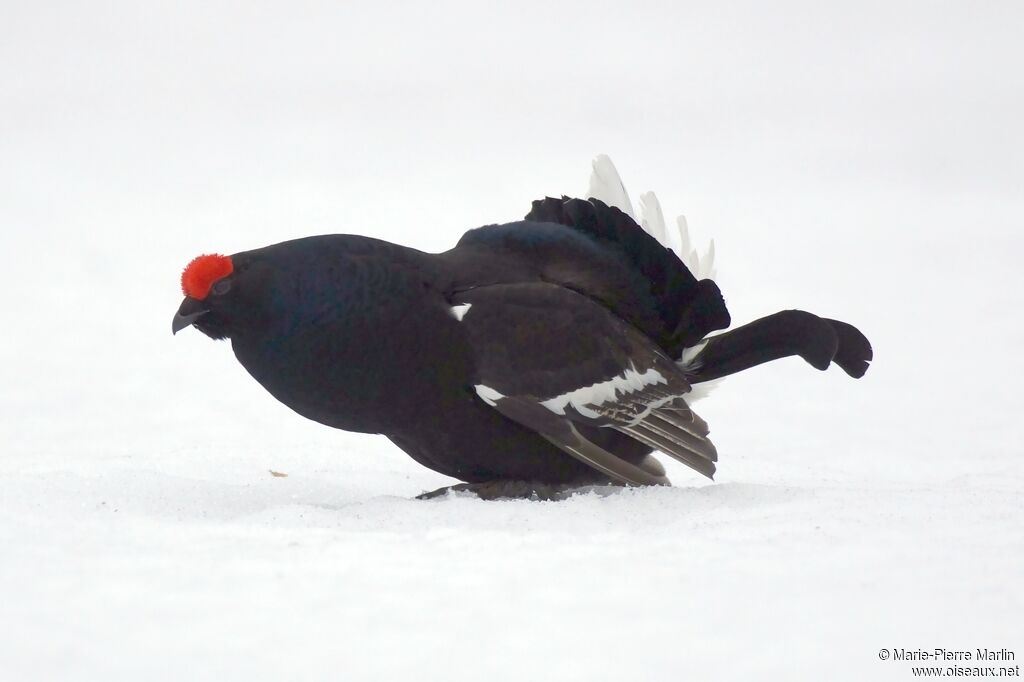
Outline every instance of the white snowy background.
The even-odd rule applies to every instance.
[[[0,2],[0,216],[4,329],[0,339],[0,672],[3,680],[560,679],[570,680],[911,679],[910,664],[878,659],[879,648],[1009,648],[1024,657],[1024,469],[1022,463],[1024,180],[1022,5],[1018,2],[683,3],[645,2],[33,2]],[[673,466],[674,486],[547,503],[452,498],[416,502],[415,494],[453,482],[416,464],[382,438],[348,434],[305,421],[276,402],[245,374],[229,350],[190,330],[171,338],[180,269],[198,253],[239,251],[309,234],[352,231],[439,252],[474,225],[519,219],[536,197],[584,192],[593,155],[610,153],[632,194],[656,189],[668,216],[685,213],[697,240],[716,239],[720,283],[737,324],[791,306],[854,322],[872,339],[877,360],[860,382],[788,359],[731,378],[699,407],[722,456],[716,483]]]

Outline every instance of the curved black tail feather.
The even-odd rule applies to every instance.
[[[769,361],[796,355],[801,357],[816,369],[826,370],[833,361],[852,377],[858,378],[864,375],[873,356],[870,344],[865,336],[853,326],[843,322],[822,318],[804,311],[789,310],[776,313],[708,339],[705,346],[685,368],[694,383],[704,382],[730,375]]]
[[[873,357],[873,350],[866,336],[855,327],[845,322],[824,318],[833,328],[839,340],[839,347],[832,361],[839,366],[850,376],[854,378],[860,378],[865,374]]]

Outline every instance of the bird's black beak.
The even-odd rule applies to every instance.
[[[174,316],[172,323],[172,334],[174,334],[195,322],[196,320],[209,311],[204,302],[187,296]]]

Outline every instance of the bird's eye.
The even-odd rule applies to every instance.
[[[231,282],[226,279],[222,279],[214,284],[211,290],[214,295],[222,295],[228,292],[231,288]]]

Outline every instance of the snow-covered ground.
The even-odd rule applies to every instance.
[[[628,9],[569,3],[398,5],[356,11],[345,4],[84,3],[3,5],[0,50],[0,187],[5,329],[0,344],[0,677],[6,680],[502,679],[912,679],[911,663],[879,660],[879,649],[1009,649],[1024,658],[1024,454],[1018,427],[1022,410],[1024,183],[1018,4],[855,3],[845,7],[638,3]],[[788,306],[852,321],[873,340],[877,361],[860,382],[789,359],[731,378],[699,407],[722,456],[715,484],[672,466],[675,487],[580,496],[558,503],[412,498],[451,481],[416,465],[383,439],[334,431],[300,419],[265,394],[234,361],[229,348],[193,333],[170,334],[180,268],[198,252],[237,251],[306,234],[353,231],[436,251],[449,247],[467,227],[522,217],[534,197],[585,191],[590,157],[611,153],[633,195],[655,188],[668,214],[685,212],[697,237],[716,239],[720,282],[737,324]]]

